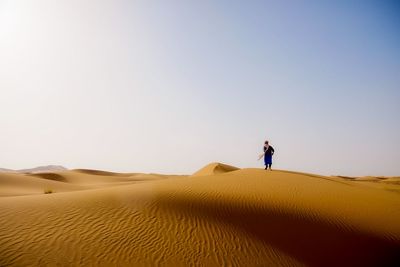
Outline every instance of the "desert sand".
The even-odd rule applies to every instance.
[[[342,177],[324,176],[279,170],[268,171],[252,168],[244,169],[213,162],[191,175],[171,175],[128,173],[123,174],[93,170],[66,170],[33,174],[19,173],[0,173],[0,266],[395,266],[400,264],[400,177]]]

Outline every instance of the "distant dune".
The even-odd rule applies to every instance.
[[[276,170],[268,171],[261,169],[242,169],[219,163],[211,163],[192,175],[171,175],[128,173],[123,174],[94,170],[66,170],[41,173],[0,173],[0,266],[219,266],[400,266],[400,177],[355,178],[345,177],[332,177]],[[45,190],[50,190],[51,194],[44,194]]]
[[[0,173],[17,173],[17,171],[9,169],[4,168],[0,168]]]
[[[34,168],[26,169],[15,170],[0,168],[0,173],[4,172],[9,173],[38,173],[47,172],[62,171],[67,170],[65,167],[57,165],[49,165],[47,166],[42,166]]]

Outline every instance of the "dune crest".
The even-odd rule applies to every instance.
[[[238,170],[241,168],[221,163],[215,162],[209,164],[192,174],[192,176],[203,176],[219,174],[225,173]]]
[[[109,176],[117,176],[128,177],[133,175],[130,173],[120,173],[105,171],[101,170],[87,169],[74,169],[70,171],[81,173],[92,175]]]

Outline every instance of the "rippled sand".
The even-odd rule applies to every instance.
[[[0,173],[0,266],[210,266],[395,266],[400,264],[400,178],[369,177],[365,178],[331,177],[284,171],[267,171],[260,169],[241,169],[214,162],[190,176],[180,176],[131,173],[123,174],[92,170],[77,170],[29,175]],[[51,190],[52,194],[44,194],[44,190]]]

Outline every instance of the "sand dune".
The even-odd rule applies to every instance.
[[[12,196],[38,194],[43,194],[45,190],[50,190],[54,193],[67,192],[79,190],[85,190],[129,184],[156,180],[165,179],[170,176],[151,174],[131,173],[133,174],[120,174],[95,170],[70,170],[72,171],[49,172],[25,174],[21,173],[0,173],[0,196]]]
[[[65,182],[65,177],[54,173],[42,174],[27,175],[23,174],[5,173],[0,173],[0,197],[7,196],[31,195],[34,194],[43,194],[45,190],[52,190],[55,192],[68,192],[78,190],[92,189],[91,188],[83,185],[76,185]]]
[[[388,178],[382,181],[382,183],[392,184],[399,185],[400,185],[400,177],[390,177],[392,178]]]
[[[106,171],[99,170],[87,169],[75,169],[71,171],[81,173],[94,175],[109,176],[116,176],[125,177],[129,177],[133,175],[135,174],[127,173],[118,173]]]
[[[338,178],[340,178],[351,181],[354,183],[352,184],[357,184],[360,186],[373,187],[389,191],[395,192],[400,194],[400,177],[376,177],[372,176],[360,177],[354,177],[338,176]]]
[[[46,166],[41,166],[33,168],[27,169],[14,170],[2,168],[0,168],[0,173],[5,173],[3,172],[10,173],[41,173],[48,172],[65,171],[67,170],[65,167],[57,165],[48,165]]]
[[[0,168],[0,173],[17,173],[17,171],[9,169],[4,168]]]
[[[220,174],[233,171],[239,170],[239,168],[232,166],[220,163],[210,163],[193,174],[192,176],[204,176],[211,175]]]
[[[400,196],[396,191],[369,185],[378,183],[369,181],[355,181],[339,177],[329,177],[285,171],[266,171],[259,169],[240,169],[223,164],[212,163],[191,176],[174,176],[131,174],[121,174],[76,170],[43,175],[25,176],[13,174],[0,174],[0,183],[12,190],[27,188],[28,192],[48,182],[62,189],[63,193],[8,196],[3,192],[0,202],[0,266],[88,266],[223,266],[394,266],[400,263]],[[398,181],[398,177],[385,179]],[[395,182],[391,187],[400,187]]]

